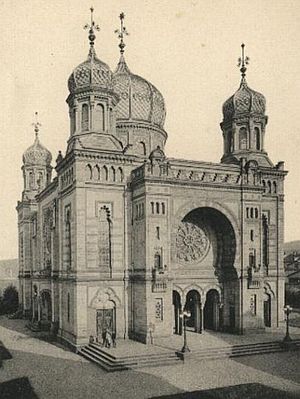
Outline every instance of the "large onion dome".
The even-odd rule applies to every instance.
[[[52,159],[52,157],[51,152],[42,145],[39,140],[38,134],[36,131],[36,137],[34,143],[24,152],[23,157],[23,161],[24,165],[29,166],[50,166]]]
[[[92,88],[111,89],[112,85],[112,73],[108,65],[97,58],[94,48],[95,47],[91,47],[89,52],[88,59],[76,67],[71,74],[68,80],[68,86],[70,93],[74,93],[75,91],[87,88]]]
[[[162,95],[156,87],[145,79],[132,73],[129,69],[125,61],[123,54],[122,53],[116,70],[113,75],[113,90],[119,95],[120,99],[116,109],[117,113],[116,114],[117,121],[132,121],[147,122],[156,126],[162,129],[164,124],[166,115],[165,103]]]
[[[228,99],[227,99],[223,105],[223,114],[224,120],[231,119],[238,116],[242,116],[244,114],[257,114],[264,115],[266,107],[266,100],[264,95],[249,88],[245,79],[242,79],[239,89]]]

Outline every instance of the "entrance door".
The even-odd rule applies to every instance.
[[[112,333],[116,333],[115,312],[115,308],[110,308],[112,309],[101,309],[97,310],[97,320],[96,318],[97,333],[98,339],[102,339],[103,335],[103,333],[109,329]]]
[[[264,323],[266,327],[271,327],[271,297],[269,294],[265,294],[264,303]]]
[[[217,291],[213,289],[209,290],[206,296],[206,300],[204,308],[204,328],[207,329],[214,330],[218,330],[219,328],[219,295],[218,291]]]
[[[187,326],[190,330],[195,332],[200,333],[202,332],[201,313],[201,300],[200,295],[196,290],[192,290],[187,293],[186,299],[185,310],[189,311],[191,315],[187,320]]]

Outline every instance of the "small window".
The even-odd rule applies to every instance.
[[[156,253],[154,257],[154,267],[156,270],[160,270],[162,268],[161,259],[161,255],[158,253]]]
[[[151,202],[151,213],[154,214],[154,202]]]
[[[258,216],[258,208],[255,208],[255,217],[257,220]]]
[[[256,266],[255,255],[255,254],[251,252],[249,255],[249,266],[252,268]]]
[[[251,229],[250,232],[250,239],[253,243],[254,239],[254,230]]]
[[[165,202],[161,203],[162,210],[162,214],[165,215],[165,203],[163,203]]]
[[[249,218],[249,209],[247,206],[246,211],[246,217]]]
[[[156,202],[156,213],[159,214],[160,212],[160,203],[158,202]]]
[[[239,148],[242,149],[247,149],[247,129],[245,127],[241,127],[239,131]]]
[[[254,216],[254,210],[251,206],[250,212],[250,216],[252,220]]]
[[[255,127],[254,132],[255,142],[255,146],[256,150],[260,150],[261,145],[260,141],[261,143],[260,136],[260,132],[259,128]]]
[[[87,104],[83,104],[82,109],[82,131],[88,131],[89,129],[89,111],[88,106]]]
[[[156,228],[156,237],[159,241],[160,237],[160,228],[158,225]]]
[[[268,181],[267,185],[268,183],[268,193],[272,193],[272,185],[270,181]]]
[[[273,182],[273,191],[276,195],[277,191],[277,183],[275,182]]]

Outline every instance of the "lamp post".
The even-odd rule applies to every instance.
[[[186,326],[186,322],[187,318],[191,317],[191,312],[186,310],[182,310],[184,311],[180,314],[180,318],[184,319],[183,320],[184,334],[184,342],[183,346],[181,350],[182,353],[190,352],[190,350],[187,344]]]
[[[288,305],[286,305],[284,309],[286,316],[286,334],[283,340],[284,343],[287,343],[292,341],[292,340],[289,334],[289,316],[292,311],[292,307],[291,307]]]

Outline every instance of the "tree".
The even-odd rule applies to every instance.
[[[17,311],[19,305],[18,292],[15,286],[11,285],[10,284],[3,292],[3,294],[0,303],[0,313],[2,314],[13,313]]]

